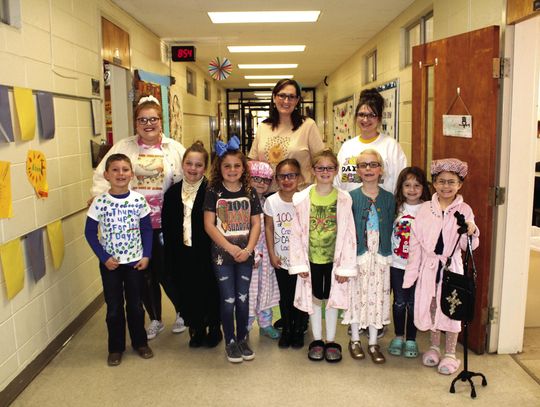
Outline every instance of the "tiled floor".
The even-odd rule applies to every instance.
[[[540,327],[538,328],[526,328],[524,335],[524,344],[522,353],[513,356],[514,358],[537,382],[540,386]]]

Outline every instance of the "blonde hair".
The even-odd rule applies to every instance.
[[[384,162],[382,157],[378,151],[374,149],[368,149],[364,150],[357,156],[356,161],[357,166],[361,156],[366,155],[373,155],[377,158],[377,162],[380,164],[381,168],[381,174],[380,178],[382,181],[383,175],[384,177],[385,171]]]
[[[333,151],[329,148],[325,148],[312,156],[311,163],[313,167],[322,159],[325,158],[329,159],[337,168],[339,165],[337,157]]]

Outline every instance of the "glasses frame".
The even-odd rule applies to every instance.
[[[461,181],[460,180],[450,179],[436,179],[433,183],[436,185],[442,186],[447,185],[451,187],[459,185]]]
[[[368,119],[372,120],[378,118],[378,115],[375,113],[358,112],[356,116],[361,119]]]
[[[160,117],[154,116],[152,117],[138,117],[136,120],[137,123],[143,125],[145,125],[149,123],[152,125],[157,124],[161,119]]]
[[[360,168],[364,169],[368,168],[368,167],[373,169],[377,168],[382,167],[381,163],[380,163],[376,161],[373,161],[369,162],[363,162],[357,163],[357,167]]]
[[[286,173],[284,174],[277,174],[276,177],[277,180],[282,180],[280,181],[287,180],[293,180],[297,179],[300,174],[298,173]]]
[[[284,101],[288,99],[289,100],[293,102],[299,100],[299,95],[295,95],[279,92],[281,93],[277,93],[276,96],[279,100]]]
[[[271,178],[265,178],[257,176],[251,176],[251,180],[252,180],[257,183],[263,183],[267,185],[269,185],[272,183],[273,179]]]
[[[328,172],[333,172],[337,170],[337,166],[313,166],[314,171],[319,173]]]

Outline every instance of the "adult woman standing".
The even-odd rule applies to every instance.
[[[272,92],[269,117],[265,120],[259,126],[249,154],[249,158],[269,163],[274,169],[279,162],[287,158],[296,158],[301,165],[302,180],[300,184],[300,190],[310,184],[312,179],[311,170],[311,156],[323,149],[324,145],[316,124],[311,118],[303,117],[300,111],[301,89],[297,82],[291,79],[281,79],[275,86]],[[271,191],[276,191],[276,186],[272,185]]]
[[[381,186],[387,191],[394,194],[396,183],[400,171],[407,166],[407,161],[404,153],[400,145],[394,138],[380,133],[379,128],[382,120],[384,105],[384,99],[376,89],[372,88],[361,92],[360,99],[355,112],[357,126],[359,130],[359,136],[345,142],[338,153],[339,169],[335,181],[336,187],[349,191],[359,187],[361,182],[356,166],[356,161],[359,154],[366,149],[374,149],[380,154],[384,162],[385,175]]]
[[[169,138],[164,137],[161,126],[162,118],[162,109],[157,99],[152,96],[148,96],[140,99],[139,103],[134,112],[134,116],[136,124],[136,135],[121,140],[114,145],[100,163],[94,173],[91,191],[92,196],[96,196],[108,189],[109,185],[103,175],[105,163],[108,156],[114,153],[123,153],[132,160],[135,177],[131,184],[132,189],[144,195],[151,209],[151,217],[153,233],[152,256],[148,267],[145,272],[146,283],[143,294],[143,301],[151,322],[147,330],[148,339],[152,339],[165,328],[161,320],[161,283],[167,295],[174,305],[177,312],[173,332],[178,333],[185,330],[184,322],[180,316],[176,291],[170,281],[170,276],[164,275],[162,238],[161,237],[161,213],[164,192],[173,184],[180,181],[183,175],[182,168],[182,160],[185,150],[181,144]]]

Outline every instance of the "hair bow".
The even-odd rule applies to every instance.
[[[219,140],[216,141],[215,146],[215,150],[218,157],[222,157],[227,151],[234,151],[239,150],[240,146],[240,142],[239,138],[235,135],[234,135],[229,139],[228,143],[224,143],[223,141]]]
[[[160,104],[157,98],[152,95],[146,95],[148,96],[141,97],[139,100],[138,105],[139,105],[146,102],[153,102],[157,104],[157,105],[161,105]]]

